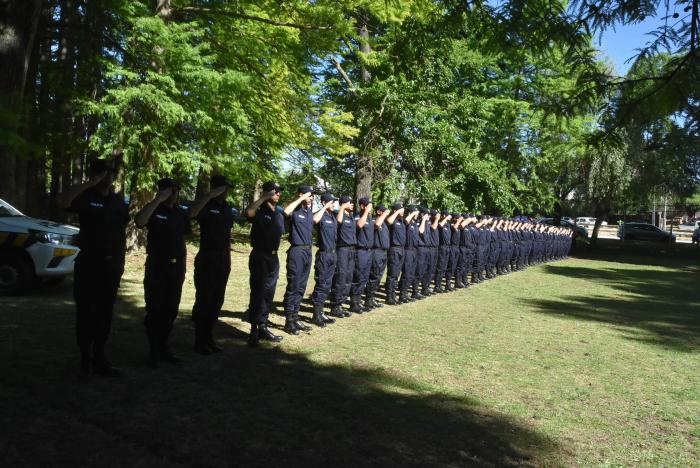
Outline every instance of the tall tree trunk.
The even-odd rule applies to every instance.
[[[358,153],[357,157],[355,195],[358,198],[366,196],[370,198],[372,189],[373,175],[373,148],[364,141],[358,147]],[[369,16],[366,10],[360,10],[358,23],[360,40],[360,50],[362,54],[369,54],[371,51],[369,40]],[[371,75],[364,65],[360,66],[360,76],[363,84],[368,84],[371,79]],[[364,137],[365,139],[369,136],[365,133]]]
[[[28,70],[31,56],[34,45],[41,8],[41,0],[0,0],[0,62],[3,68],[0,74],[0,107],[11,113],[2,120],[9,118],[11,123],[5,128],[0,129],[0,193],[0,197],[12,201],[16,194],[16,177],[17,151],[9,142],[11,137],[16,136],[23,109]]]

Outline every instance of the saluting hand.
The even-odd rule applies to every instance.
[[[162,190],[158,192],[156,196],[156,200],[160,202],[164,202],[165,201],[171,196],[173,192],[173,188],[172,187],[168,187],[168,188]]]
[[[367,212],[371,212],[373,206],[372,203],[369,203],[369,204],[365,206],[365,210],[363,211]]]
[[[227,187],[227,186],[223,185],[225,186],[220,186],[215,188],[210,191],[209,196],[210,198],[214,198],[217,197],[226,191]]]
[[[299,196],[300,201],[305,201],[310,200],[313,198],[313,194],[312,192],[308,192]]]

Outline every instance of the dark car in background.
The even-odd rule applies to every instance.
[[[586,239],[588,238],[588,231],[585,227],[577,225],[563,219],[562,218],[560,225],[563,227],[570,228],[577,232],[579,237]],[[554,218],[541,218],[537,222],[550,225],[554,225]]]
[[[640,240],[641,241],[664,242],[675,242],[677,237],[651,224],[635,222],[628,222],[619,226],[617,233],[618,238],[628,241]]]

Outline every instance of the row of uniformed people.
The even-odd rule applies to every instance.
[[[330,298],[330,316],[338,318],[380,306],[375,297],[381,279],[387,269],[386,292],[388,305],[408,301],[408,289],[416,300],[432,293],[429,283],[434,282],[436,292],[452,289],[452,277],[460,287],[471,273],[473,283],[480,280],[485,269],[488,276],[504,269],[495,265],[512,242],[531,246],[518,265],[562,256],[563,244],[556,247],[554,230],[540,227],[522,230],[532,232],[532,236],[499,235],[501,226],[487,217],[475,224],[476,217],[456,216],[450,226],[450,214],[393,205],[390,210],[380,204],[372,213],[372,203],[366,198],[359,200],[360,211],[356,216],[351,198],[341,196],[339,212],[332,211],[336,200],[329,192],[321,195],[322,208],[314,214],[312,188],[300,185],[297,198],[282,209],[278,205],[281,189],[274,181],[263,184],[263,196],[248,207],[245,213],[251,223],[250,286],[249,320],[252,326],[248,342],[254,347],[260,339],[281,341],[267,326],[279,272],[277,253],[285,226],[284,217],[289,217],[289,239],[291,246],[287,256],[287,286],[284,297],[285,331],[295,335],[310,328],[299,319],[299,311],[311,268],[312,229],[316,225],[318,250],[315,257],[315,287],[311,297],[314,307],[312,322],[322,327],[335,320],[324,313],[324,303]],[[185,211],[177,204],[180,185],[170,177],[159,180],[157,196],[135,215],[136,226],[147,229],[147,256],[144,279],[146,314],[144,322],[149,345],[148,365],[158,367],[161,362],[181,362],[169,346],[169,337],[177,314],[185,275],[185,237],[190,231],[190,219],[197,219],[201,229],[200,248],[194,261],[195,303],[191,314],[195,324],[195,351],[204,355],[221,351],[212,334],[222,306],[230,270],[230,246],[233,212],[226,199],[230,183],[222,176],[211,177],[211,191],[199,198]],[[112,311],[124,266],[125,230],[129,217],[126,203],[112,189],[114,170],[104,160],[96,160],[89,167],[89,181],[73,188],[64,195],[64,205],[79,216],[81,252],[76,260],[74,289],[77,340],[81,353],[81,377],[88,378],[91,373],[113,376],[120,375],[105,356],[104,347],[110,331]],[[471,231],[472,235],[458,236],[449,231]],[[350,312],[341,308],[350,294]]]

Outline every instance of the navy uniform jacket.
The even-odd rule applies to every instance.
[[[313,214],[311,208],[306,208],[300,204],[293,212],[290,218],[290,228],[289,241],[294,246],[311,246],[312,242],[313,218]]]

